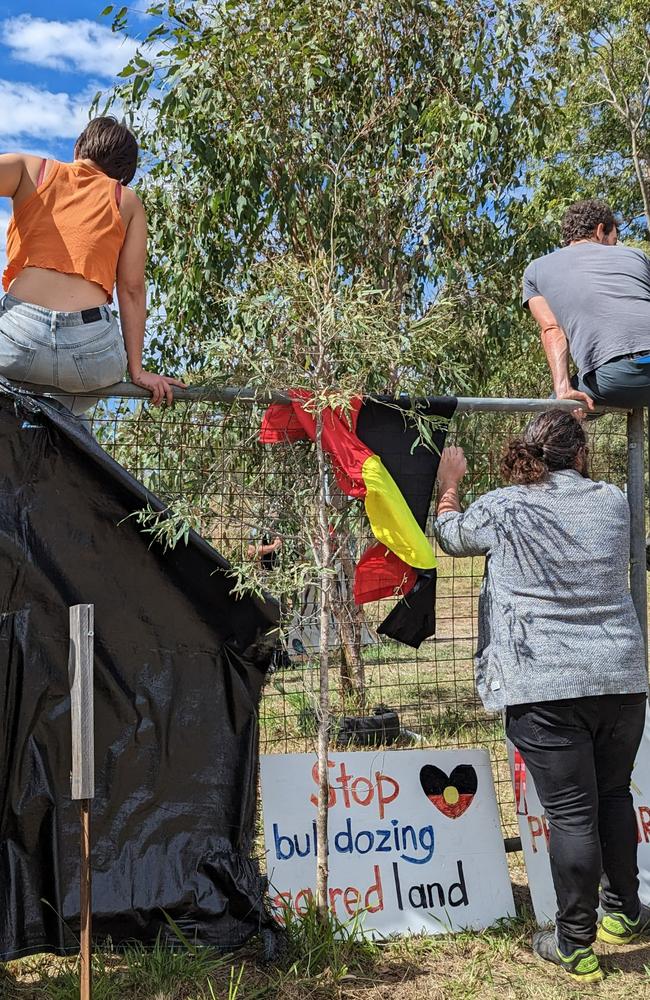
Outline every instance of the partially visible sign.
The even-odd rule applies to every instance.
[[[517,802],[518,822],[536,922],[543,925],[554,921],[557,907],[551,873],[548,847],[549,841],[548,823],[535,788],[530,771],[521,769],[512,744],[507,740],[508,751]],[[646,717],[645,731],[632,775],[632,789],[638,829],[638,858],[641,900],[650,905],[650,711]]]
[[[343,923],[357,918],[365,934],[378,935],[397,933],[441,933],[469,928],[481,929],[515,912],[488,752],[477,750],[407,751],[332,753],[329,759],[329,899],[331,912]],[[299,914],[305,912],[316,892],[316,817],[319,769],[314,754],[264,755],[261,760],[264,825],[271,900],[279,920],[287,906]]]

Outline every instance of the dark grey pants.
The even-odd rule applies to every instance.
[[[556,923],[559,944],[564,954],[591,944],[596,937],[599,888],[601,904],[606,912],[621,912],[635,920],[639,912],[637,853],[638,830],[630,787],[631,773],[644,729],[646,694],[596,696],[509,706],[506,715],[506,734],[520,752],[533,780],[545,811],[550,833],[549,849],[552,875],[558,904]]]
[[[650,406],[650,364],[641,364],[638,360],[625,358],[607,362],[594,371],[574,381],[575,387],[591,396],[597,404],[605,406],[628,407],[641,407]]]

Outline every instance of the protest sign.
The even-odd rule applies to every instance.
[[[440,933],[468,928],[480,929],[515,913],[488,752],[478,750],[407,751],[332,753],[329,759],[329,900],[331,912],[343,923],[358,917],[365,934],[374,935],[397,933]],[[264,826],[271,901],[279,920],[285,907],[303,914],[314,897],[316,874],[316,821],[318,765],[314,754],[264,755],[261,760]]]
[[[548,848],[549,838],[548,824],[529,771],[521,772],[513,746],[508,740],[508,752],[515,789],[519,828],[535,917],[540,926],[554,921],[557,906],[551,874]],[[650,904],[650,712],[646,717],[645,731],[632,774],[632,790],[638,830],[638,858],[641,900]]]

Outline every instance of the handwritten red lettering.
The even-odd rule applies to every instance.
[[[344,906],[349,916],[355,916],[358,911],[361,900],[361,893],[356,887],[347,887],[344,892],[343,897]]]
[[[296,913],[299,915],[305,915],[313,904],[313,894],[311,889],[307,888],[299,891],[296,895],[294,904]]]
[[[527,820],[531,837],[531,842],[533,850],[533,853],[537,853],[538,849],[537,844],[537,838],[543,835],[543,827],[540,818],[529,814]]]
[[[374,782],[368,777],[362,775],[355,777],[348,772],[345,762],[327,761],[328,769],[335,769],[330,776],[328,802],[328,810],[339,802],[346,810],[357,806],[368,807],[376,800],[380,819],[385,817],[386,806],[395,801],[400,791],[400,786],[396,779],[379,771],[374,772]],[[311,773],[314,783],[318,786],[318,764],[314,763]],[[314,806],[318,807],[318,794],[310,794],[310,801]]]
[[[640,823],[639,836],[639,843],[641,838],[641,833],[643,834],[643,838],[646,843],[650,842],[650,807],[641,804],[638,809]]]
[[[543,836],[548,849],[550,834],[545,814],[540,817],[528,814],[527,819],[530,834],[533,853],[538,853],[538,847],[537,839]]]
[[[379,809],[379,815],[382,820],[385,815],[385,806],[393,802],[397,797],[399,793],[399,785],[396,780],[379,772],[375,772],[375,776]],[[386,785],[393,790],[386,795],[384,787]]]
[[[336,791],[330,783],[328,799],[328,808],[331,808],[334,804],[336,800]],[[312,768],[312,777],[316,785],[319,786],[319,774],[318,761],[316,761]],[[318,796],[311,794],[310,799],[314,806],[318,807]],[[335,762],[328,759],[327,763],[328,769],[335,766]]]
[[[374,793],[374,788],[371,780],[365,777],[361,776],[356,778],[352,784],[352,794],[354,799],[359,805],[364,806],[368,805],[372,800]],[[361,785],[365,785],[366,789],[366,793],[364,797],[359,790]]]

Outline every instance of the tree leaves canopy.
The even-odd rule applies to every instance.
[[[150,8],[158,22],[139,56],[123,72],[124,83],[114,96],[136,120],[149,159],[142,188],[150,220],[153,305],[160,332],[151,346],[167,360],[183,350],[192,368],[205,365],[205,342],[220,343],[219,364],[223,372],[228,337],[261,294],[281,294],[282,260],[291,274],[329,267],[330,293],[349,300],[357,286],[363,299],[375,292],[385,306],[380,324],[354,345],[363,376],[382,354],[387,324],[393,328],[403,353],[381,372],[384,387],[397,386],[416,371],[428,377],[432,389],[451,384],[470,356],[483,357],[485,340],[505,334],[519,317],[516,292],[531,240],[522,236],[528,163],[541,155],[560,75],[543,37],[539,9],[507,0],[313,0],[307,4],[288,0],[228,0],[213,4],[169,3]],[[425,318],[431,341],[428,351],[409,351],[411,324]],[[238,375],[243,379],[251,341],[231,345]],[[278,344],[267,343],[258,360],[277,356]]]

